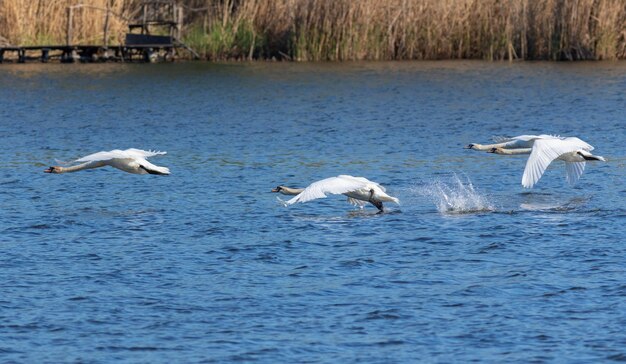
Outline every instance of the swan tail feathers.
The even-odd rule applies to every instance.
[[[151,163],[144,159],[144,160],[139,161],[139,165],[148,173],[150,174],[163,175],[167,175],[171,174],[169,168],[155,165]]]
[[[157,169],[147,170],[149,174],[162,175],[170,175],[170,171],[168,168],[164,167],[158,167]]]
[[[400,202],[398,198],[390,196],[386,194],[381,194],[380,193],[379,198],[381,201],[392,202],[398,205],[400,205]]]
[[[584,156],[584,159],[587,160],[597,160],[605,162],[607,161],[605,157],[594,155],[590,155],[588,156]]]

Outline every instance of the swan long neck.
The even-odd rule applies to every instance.
[[[285,195],[297,195],[301,193],[301,192],[305,190],[302,188],[293,188],[282,186],[279,192]]]
[[[506,145],[506,143],[489,144],[485,145],[480,144],[476,143],[472,143],[470,149],[485,151],[489,150],[493,148],[502,147]]]
[[[90,162],[86,162],[81,164],[73,166],[67,167],[55,167],[56,173],[67,173],[74,172],[86,169],[89,169],[101,167],[103,165],[100,163]]]
[[[507,155],[515,155],[526,154],[530,154],[532,150],[532,148],[521,148],[513,149],[495,148],[495,149],[494,153],[498,154]]]

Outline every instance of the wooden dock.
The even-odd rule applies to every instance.
[[[177,56],[178,49],[184,49],[192,54],[193,58],[199,58],[198,54],[179,40],[183,24],[183,7],[177,5],[176,1],[166,0],[146,0],[141,5],[138,19],[125,19],[128,23],[128,31],[123,45],[110,45],[108,24],[111,16],[121,16],[112,12],[109,8],[103,8],[82,4],[67,7],[66,32],[66,45],[60,45],[24,46],[0,45],[0,63],[9,62],[25,63],[29,61],[39,61],[45,63],[55,60],[65,63],[84,62],[152,62],[173,61]],[[102,45],[86,45],[72,44],[73,38],[73,13],[75,9],[84,7],[103,11],[106,17]],[[157,33],[166,35],[152,35],[154,27],[158,29]]]
[[[16,46],[0,47],[0,63],[12,62],[25,63],[28,61],[39,61],[43,63],[51,61],[58,60],[62,63],[84,62],[82,63],[95,62],[146,62],[173,61],[176,56],[176,49],[182,47],[174,44],[136,44],[134,45],[122,45],[105,47],[101,45],[58,45],[36,46]]]

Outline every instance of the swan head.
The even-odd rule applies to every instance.
[[[62,171],[63,167],[57,166],[50,166],[48,169],[44,170],[44,173],[54,173],[59,174],[57,173],[62,173]]]
[[[270,191],[272,192],[278,193],[281,192],[284,188],[284,186],[280,186],[280,185],[275,188]]]
[[[471,143],[464,147],[464,149],[473,149],[475,148],[477,144]]]

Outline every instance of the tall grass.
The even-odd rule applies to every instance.
[[[111,16],[109,22],[109,37],[111,45],[123,42],[125,32],[127,28],[127,22],[123,19],[130,15],[130,11],[133,7],[128,0],[90,0],[86,1],[72,0],[0,0],[0,35],[8,39],[10,43],[17,45],[25,45],[66,44],[67,7],[79,4],[86,4],[97,7],[106,8],[108,3],[110,10],[123,17]],[[74,9],[72,18],[73,28],[71,43],[76,44],[102,44],[105,19],[105,12],[91,8]]]
[[[472,58],[493,60],[510,59],[574,60],[581,59],[626,59],[626,0],[187,0],[179,2],[185,6],[185,26],[183,40],[209,59],[290,59],[302,61],[333,60],[383,60]],[[16,44],[63,41],[65,36],[65,7],[79,0],[0,0],[0,34]],[[103,13],[84,9],[75,22],[77,29],[74,42],[87,42],[102,38]],[[114,11],[128,16],[141,0],[89,0],[90,4],[104,6],[109,2]],[[122,39],[126,24],[118,19],[112,26],[118,40]]]

